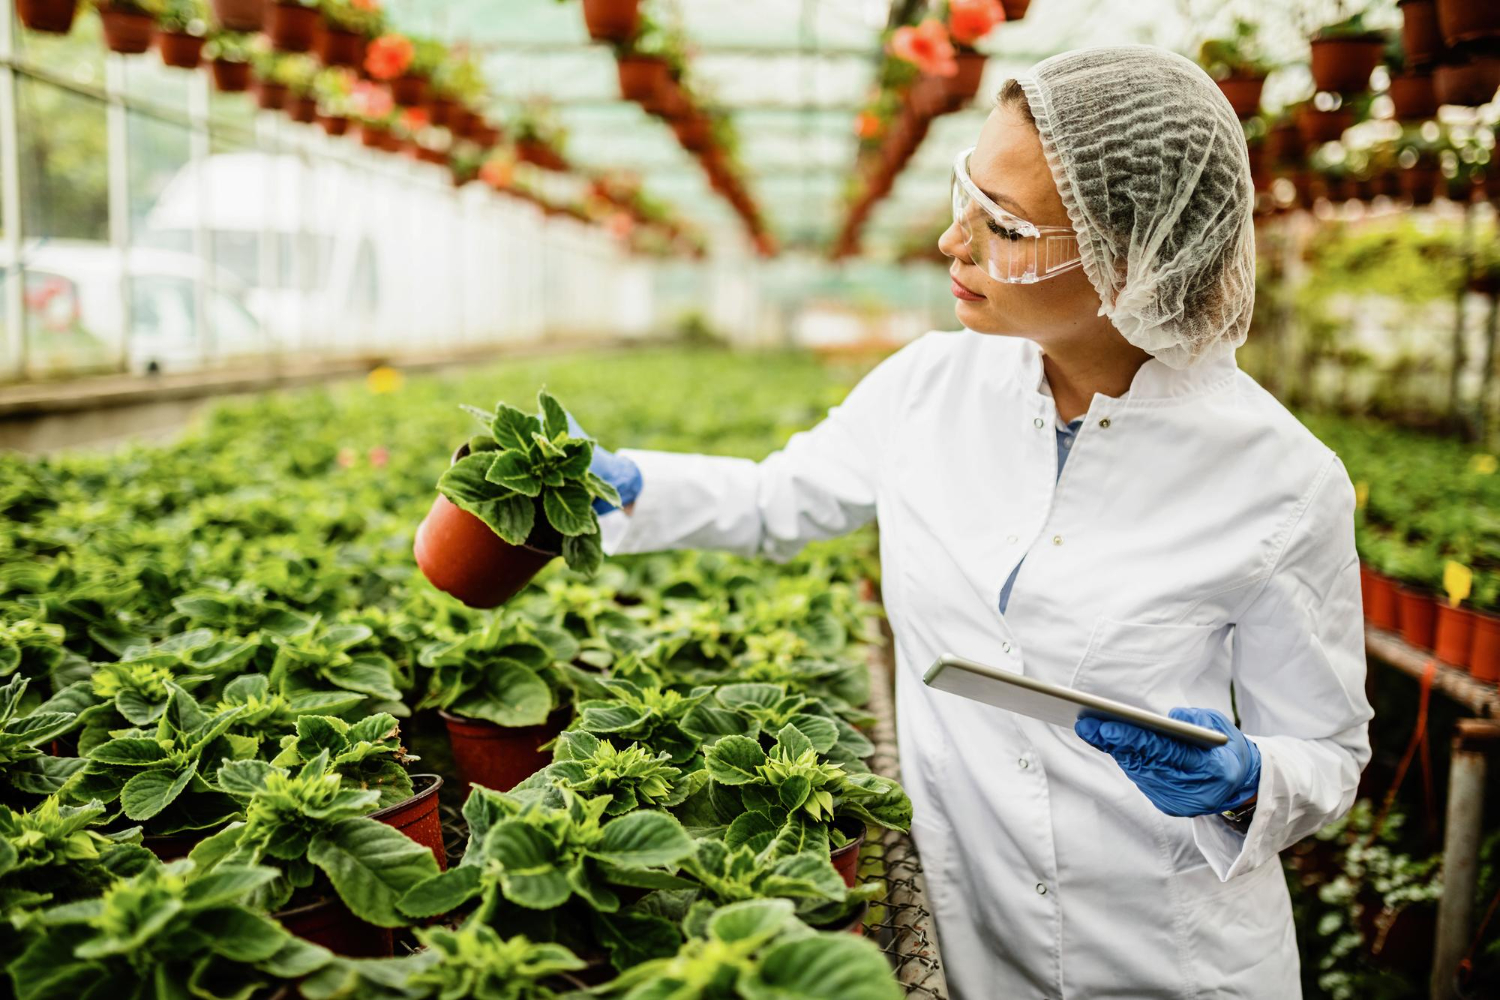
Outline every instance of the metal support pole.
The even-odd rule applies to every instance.
[[[4,255],[0,272],[0,305],[4,320],[0,327],[0,378],[24,375],[26,368],[26,348],[24,294],[24,274],[21,265],[23,219],[21,203],[19,133],[16,95],[17,75],[10,61],[14,53],[14,21],[11,5],[8,1],[0,15],[0,56],[7,61],[0,69],[0,213],[4,220]]]
[[[128,369],[134,318],[132,305],[133,293],[129,263],[130,238],[129,141],[129,111],[125,103],[127,66],[123,55],[108,53],[105,62],[106,90],[110,99],[105,109],[107,132],[108,221],[109,242],[115,252],[118,269],[121,309],[123,328],[116,362],[121,371]]]
[[[1496,373],[1497,351],[1500,339],[1500,292],[1490,291],[1485,344],[1485,355],[1478,406],[1479,420],[1478,438],[1483,446],[1490,447],[1497,431],[1495,405],[1492,397]]]
[[[1464,205],[1461,250],[1462,272],[1456,295],[1453,333],[1452,362],[1449,384],[1448,416],[1455,426],[1462,420],[1464,411],[1460,399],[1461,376],[1467,361],[1465,334],[1467,314],[1468,284],[1473,272],[1473,248],[1475,207],[1471,200]]]
[[[1443,892],[1439,900],[1430,991],[1431,1000],[1458,1000],[1456,972],[1472,940],[1479,847],[1482,838],[1486,753],[1500,747],[1500,722],[1481,719],[1460,719],[1452,742],[1443,856]]]
[[[210,218],[212,193],[208,167],[211,154],[210,118],[211,107],[210,80],[208,74],[198,74],[188,83],[187,94],[190,123],[189,132],[189,160],[196,202],[192,239],[194,257],[203,262],[202,280],[194,282],[195,327],[198,332],[199,366],[206,367],[212,364],[217,354],[216,333],[209,308],[209,302],[215,293],[216,279]]]

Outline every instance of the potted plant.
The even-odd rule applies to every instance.
[[[45,705],[37,711],[28,713],[20,709],[29,681],[27,677],[16,675],[0,688],[0,781],[15,791],[30,795],[49,795],[59,790],[66,781],[83,768],[86,762],[76,758],[50,757],[42,748],[75,726],[76,712],[56,711]]]
[[[629,40],[636,34],[640,23],[639,0],[583,0],[583,11],[585,23],[591,38],[596,41],[621,42]]]
[[[322,30],[316,34],[315,46],[318,57],[325,67],[360,67],[363,63],[367,41],[380,35],[386,22],[377,0],[320,0],[318,8],[322,15]]]
[[[1387,631],[1398,631],[1400,624],[1400,604],[1394,581],[1388,573],[1388,565],[1396,543],[1384,537],[1369,537],[1365,544],[1365,555],[1369,568],[1368,581],[1369,587],[1363,594],[1365,616],[1371,626]]]
[[[335,137],[344,135],[348,129],[352,112],[352,96],[358,79],[353,70],[341,67],[319,70],[313,81],[313,92],[317,100],[319,123],[327,134]]]
[[[1362,13],[1357,13],[1320,29],[1311,40],[1311,70],[1315,86],[1319,91],[1343,94],[1359,93],[1368,89],[1371,73],[1379,63],[1385,47],[1385,39],[1380,33],[1367,28]]]
[[[485,86],[482,71],[476,59],[469,52],[454,52],[438,66],[432,77],[426,109],[433,126],[448,128],[456,135],[467,135],[467,129],[456,128],[458,110],[479,103],[484,96]]]
[[[278,51],[290,53],[305,53],[311,50],[319,32],[322,19],[319,7],[320,0],[269,0],[265,29],[272,46]]]
[[[124,54],[141,54],[149,49],[155,34],[155,0],[94,0],[94,5],[100,17],[106,45],[111,51]]]
[[[1393,106],[1393,115],[1398,122],[1420,122],[1436,116],[1438,106],[1432,73],[1411,70],[1407,56],[1396,39],[1392,39],[1385,52],[1384,61],[1390,77],[1388,93]]]
[[[1396,546],[1387,558],[1387,570],[1397,582],[1397,591],[1400,608],[1398,616],[1402,638],[1409,644],[1419,649],[1430,650],[1434,646],[1436,617],[1435,585],[1441,577],[1443,561],[1437,549],[1430,545],[1402,544]]]
[[[266,0],[212,0],[213,12],[218,23],[224,30],[242,33],[260,32],[264,28]]]
[[[78,0],[17,0],[16,10],[22,24],[29,30],[67,35],[70,30],[76,13]]]
[[[1494,56],[1449,52],[1432,70],[1437,101],[1441,104],[1468,107],[1477,107],[1487,103],[1494,97],[1496,88],[1495,77],[1492,72]]]
[[[161,0],[157,16],[157,45],[164,64],[175,68],[196,69],[201,63],[207,29],[207,10],[202,0]]]
[[[1297,128],[1306,146],[1315,148],[1325,143],[1339,141],[1343,135],[1355,122],[1355,110],[1347,103],[1340,103],[1335,106],[1326,108],[1319,106],[1317,100],[1308,100],[1288,109],[1293,113]]]
[[[1198,56],[1199,63],[1217,83],[1237,115],[1242,121],[1258,114],[1265,80],[1272,67],[1261,50],[1258,25],[1252,21],[1237,18],[1232,34],[1227,37],[1207,40],[1201,44]]]
[[[640,30],[632,40],[617,47],[616,52],[618,76],[623,99],[636,102],[649,112],[659,107],[659,95],[664,95],[671,84],[674,66],[681,67],[680,40],[648,15],[642,15]]]
[[[1490,683],[1500,682],[1500,572],[1490,570],[1475,573],[1473,602],[1475,611],[1469,669],[1475,678]]]
[[[1437,602],[1437,617],[1435,630],[1434,653],[1440,661],[1460,669],[1469,669],[1473,644],[1474,612],[1462,603],[1472,595],[1474,574],[1465,563],[1449,558],[1443,567],[1443,587],[1446,596]]]
[[[512,597],[550,560],[560,553],[570,568],[587,574],[596,571],[603,557],[593,499],[619,504],[615,489],[590,471],[594,441],[570,435],[565,410],[545,391],[538,395],[542,417],[532,417],[501,402],[492,414],[468,408],[486,430],[460,449],[451,467],[438,482],[439,495],[417,532],[415,552],[419,566],[433,584],[473,606],[493,607]]]
[[[1438,59],[1444,47],[1443,39],[1438,27],[1436,7],[1434,0],[1397,0],[1403,17],[1401,41],[1408,60],[1413,66],[1428,67]]]
[[[258,106],[267,110],[285,110],[291,96],[293,83],[301,78],[307,68],[306,58],[275,50],[257,48],[252,53],[252,63],[256,80]]]
[[[223,31],[211,31],[206,41],[203,54],[209,61],[216,87],[220,92],[233,93],[248,91],[251,81],[251,55],[250,36],[227,30]]]
[[[367,47],[364,66],[371,78],[388,84],[394,101],[402,107],[418,107],[423,105],[427,95],[430,77],[443,60],[446,51],[440,43],[423,39],[416,39],[397,33],[387,33],[371,41]]]
[[[387,89],[367,81],[359,80],[353,83],[353,88],[349,98],[350,117],[359,123],[361,144],[368,149],[383,149],[396,118],[394,103]]]
[[[1500,10],[1485,0],[1436,0],[1436,18],[1444,41],[1450,46],[1488,41],[1500,36]]]
[[[945,19],[956,50],[957,73],[948,81],[950,106],[957,109],[977,95],[982,79],[987,57],[973,47],[1005,18],[1005,12],[998,0],[948,0]]]

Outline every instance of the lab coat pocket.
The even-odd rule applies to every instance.
[[[1131,623],[1100,617],[1085,652],[1075,669],[1070,687],[1163,713],[1176,706],[1189,704],[1185,693],[1194,688],[1199,677],[1226,657],[1228,626]]]

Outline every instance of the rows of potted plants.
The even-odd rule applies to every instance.
[[[784,569],[717,555],[650,556],[601,567],[590,498],[609,491],[575,470],[593,448],[546,398],[540,417],[498,406],[472,436],[450,399],[548,381],[609,403],[584,416],[610,434],[660,444],[760,451],[840,389],[806,361],[764,362],[753,378],[702,356],[620,359],[613,375],[641,375],[605,398],[593,361],[400,385],[395,381],[226,406],[176,445],[48,459],[0,458],[0,507],[12,528],[0,540],[0,964],[19,998],[78,996],[104,987],[259,997],[295,981],[305,997],[482,995],[475,983],[507,983],[508,996],[541,997],[589,984],[605,995],[639,995],[640,983],[714,974],[748,997],[769,982],[809,997],[890,996],[896,991],[883,956],[856,936],[813,930],[855,924],[873,889],[858,884],[854,862],[865,825],[906,826],[911,806],[897,784],[868,771],[862,634],[870,612],[855,583],[868,573],[868,539],[823,548]],[[523,509],[562,539],[566,560],[499,612],[476,611],[424,584],[410,564],[409,529],[430,498],[448,443],[467,439],[470,456],[443,474],[440,488],[524,541]],[[679,401],[742,381],[746,409],[692,426],[655,389],[670,377]],[[467,782],[468,849],[451,869],[436,815],[439,794],[457,803]],[[420,773],[411,744],[458,783]],[[389,957],[398,938],[415,950]]]
[[[1431,651],[1441,661],[1489,683],[1500,681],[1500,522],[1493,513],[1500,508],[1500,477],[1495,456],[1471,451],[1464,444],[1356,422],[1309,417],[1310,426],[1340,454],[1356,484],[1357,534],[1365,615],[1373,627],[1397,632],[1412,646]]]
[[[875,205],[889,193],[895,180],[925,138],[934,118],[966,106],[980,90],[986,57],[974,47],[1001,22],[1022,16],[1028,4],[1002,3],[998,0],[948,0],[931,15],[915,23],[895,26],[887,35],[883,57],[871,95],[854,122],[860,145],[859,159],[847,193],[850,207],[832,249],[835,259],[853,255],[858,249],[860,233]],[[924,12],[913,6],[913,17]]]

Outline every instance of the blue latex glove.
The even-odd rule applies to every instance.
[[[610,452],[595,441],[590,471],[612,485],[620,495],[622,506],[628,507],[636,501],[642,489],[642,476],[638,465],[630,459]],[[567,416],[570,436],[592,439],[569,412]],[[593,507],[597,514],[603,514],[618,508],[603,499],[594,499]]]
[[[1169,717],[1220,731],[1229,738],[1225,745],[1208,750],[1125,722],[1084,717],[1075,722],[1075,732],[1089,744],[1112,755],[1126,775],[1130,777],[1152,803],[1169,816],[1188,817],[1213,814],[1241,806],[1256,795],[1262,765],[1259,751],[1221,711],[1196,708],[1173,708]]]

